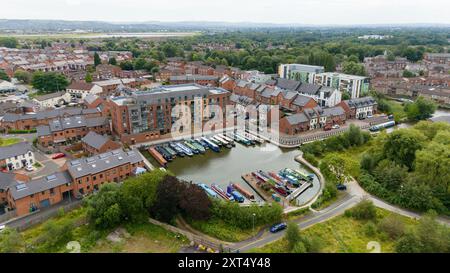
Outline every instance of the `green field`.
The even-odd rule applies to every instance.
[[[389,253],[394,252],[394,241],[390,239],[387,235],[381,232],[376,232],[372,235],[367,231],[368,221],[360,221],[343,215],[323,223],[318,224],[300,232],[300,233],[312,238],[317,237],[321,243],[321,252],[328,253],[367,253],[373,251],[367,248],[367,244],[374,241],[379,243],[381,247],[381,252],[385,252]],[[260,248],[250,250],[250,252],[261,253],[288,253],[287,242],[284,238]],[[400,216],[407,229],[417,224],[417,221],[409,218]],[[393,213],[381,209],[377,209],[377,220],[379,221]]]

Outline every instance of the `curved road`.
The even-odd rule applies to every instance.
[[[411,211],[396,207],[370,195],[362,189],[355,180],[347,185],[348,189],[348,195],[325,209],[320,211],[312,211],[312,213],[293,222],[298,224],[300,230],[305,229],[317,224],[327,221],[337,216],[344,214],[345,211],[353,207],[363,200],[366,199],[372,201],[377,207],[414,219],[419,219],[421,215]],[[273,234],[266,230],[259,233],[256,237],[243,242],[235,243],[229,247],[236,252],[244,252],[254,248],[258,248],[282,238],[285,234],[285,231]],[[437,220],[443,224],[450,226],[450,220],[445,218],[438,218]]]

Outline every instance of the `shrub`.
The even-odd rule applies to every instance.
[[[354,218],[358,220],[375,220],[376,218],[376,209],[372,202],[368,200],[364,200],[357,205],[353,208],[346,211],[345,214],[346,216]]]
[[[305,153],[303,156],[303,158],[307,161],[312,165],[316,167],[320,166],[318,161],[314,155],[309,153]]]
[[[375,236],[378,230],[377,231],[377,227],[374,222],[370,221],[366,223],[363,228],[364,230],[365,235],[371,237]]]
[[[378,225],[378,229],[383,232],[387,234],[391,239],[397,239],[402,236],[405,232],[405,229],[403,221],[397,216],[395,215],[391,215],[389,216],[384,218]]]

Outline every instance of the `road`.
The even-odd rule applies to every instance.
[[[354,181],[346,185],[348,189],[346,197],[336,202],[332,205],[324,210],[318,211],[311,210],[311,214],[294,221],[293,222],[298,224],[300,230],[305,229],[317,224],[327,221],[337,216],[344,214],[345,211],[353,207],[363,200],[365,199],[373,202],[375,206],[401,215],[407,217],[415,219],[419,219],[421,215],[417,213],[394,206],[370,195],[362,189],[356,181]],[[246,241],[233,244],[229,247],[235,251],[244,252],[249,251],[250,249],[263,247],[265,245],[280,239],[285,235],[285,231],[273,234],[266,230],[259,233],[256,237]],[[436,220],[445,225],[450,226],[450,220],[445,218],[439,218]]]
[[[327,221],[337,216],[341,215],[348,209],[356,205],[361,201],[360,197],[348,195],[344,198],[330,207],[321,211],[314,212],[300,219],[294,221],[292,222],[297,223],[300,229],[305,229],[317,224]],[[253,238],[252,240],[237,243],[231,246],[231,249],[241,252],[245,252],[251,249],[255,248],[259,248],[265,245],[280,239],[284,236],[286,231],[279,232],[274,234],[267,231],[265,231],[259,234],[258,234],[257,238]]]

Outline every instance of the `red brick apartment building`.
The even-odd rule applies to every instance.
[[[81,116],[77,116],[73,117],[63,118],[52,120],[49,125],[37,126],[37,133],[38,143],[44,147],[52,146],[56,146],[61,144],[65,144],[80,140],[90,132],[95,132],[99,134],[110,134],[111,132],[110,125],[108,119],[104,117],[85,118]]]
[[[136,151],[132,150],[127,152],[119,149],[91,157],[69,161],[64,165],[61,171],[48,176],[32,180],[28,182],[13,181],[6,189],[6,201],[9,210],[15,210],[17,216],[25,215],[36,210],[51,206],[73,197],[80,197],[98,190],[101,185],[112,182],[119,182],[135,174],[138,168],[144,168],[143,157]]]
[[[218,86],[219,77],[218,76],[210,75],[181,75],[179,76],[170,76],[169,80],[170,84],[174,85],[181,84],[186,84],[193,83],[205,86]]]
[[[59,118],[65,118],[73,116],[84,116],[85,118],[92,117],[99,117],[103,114],[97,109],[68,108],[64,108],[62,109],[57,109],[45,111],[40,111],[36,113],[20,114],[9,113],[5,114],[3,118],[0,123],[0,128],[8,130],[27,130],[34,129],[41,125],[48,125],[50,121]]]
[[[208,112],[211,105],[217,105],[224,109],[229,102],[230,92],[221,88],[215,87],[207,87],[196,84],[186,84],[184,85],[178,85],[164,86],[144,91],[130,92],[128,95],[109,99],[109,109],[110,107],[113,134],[120,137],[122,143],[132,144],[145,142],[160,138],[162,135],[170,133],[172,125],[175,119],[172,115],[172,108],[177,105],[185,105],[191,108],[191,115],[194,111],[194,100],[200,100],[199,110],[210,114],[202,117],[204,123],[212,118],[211,113]]]

